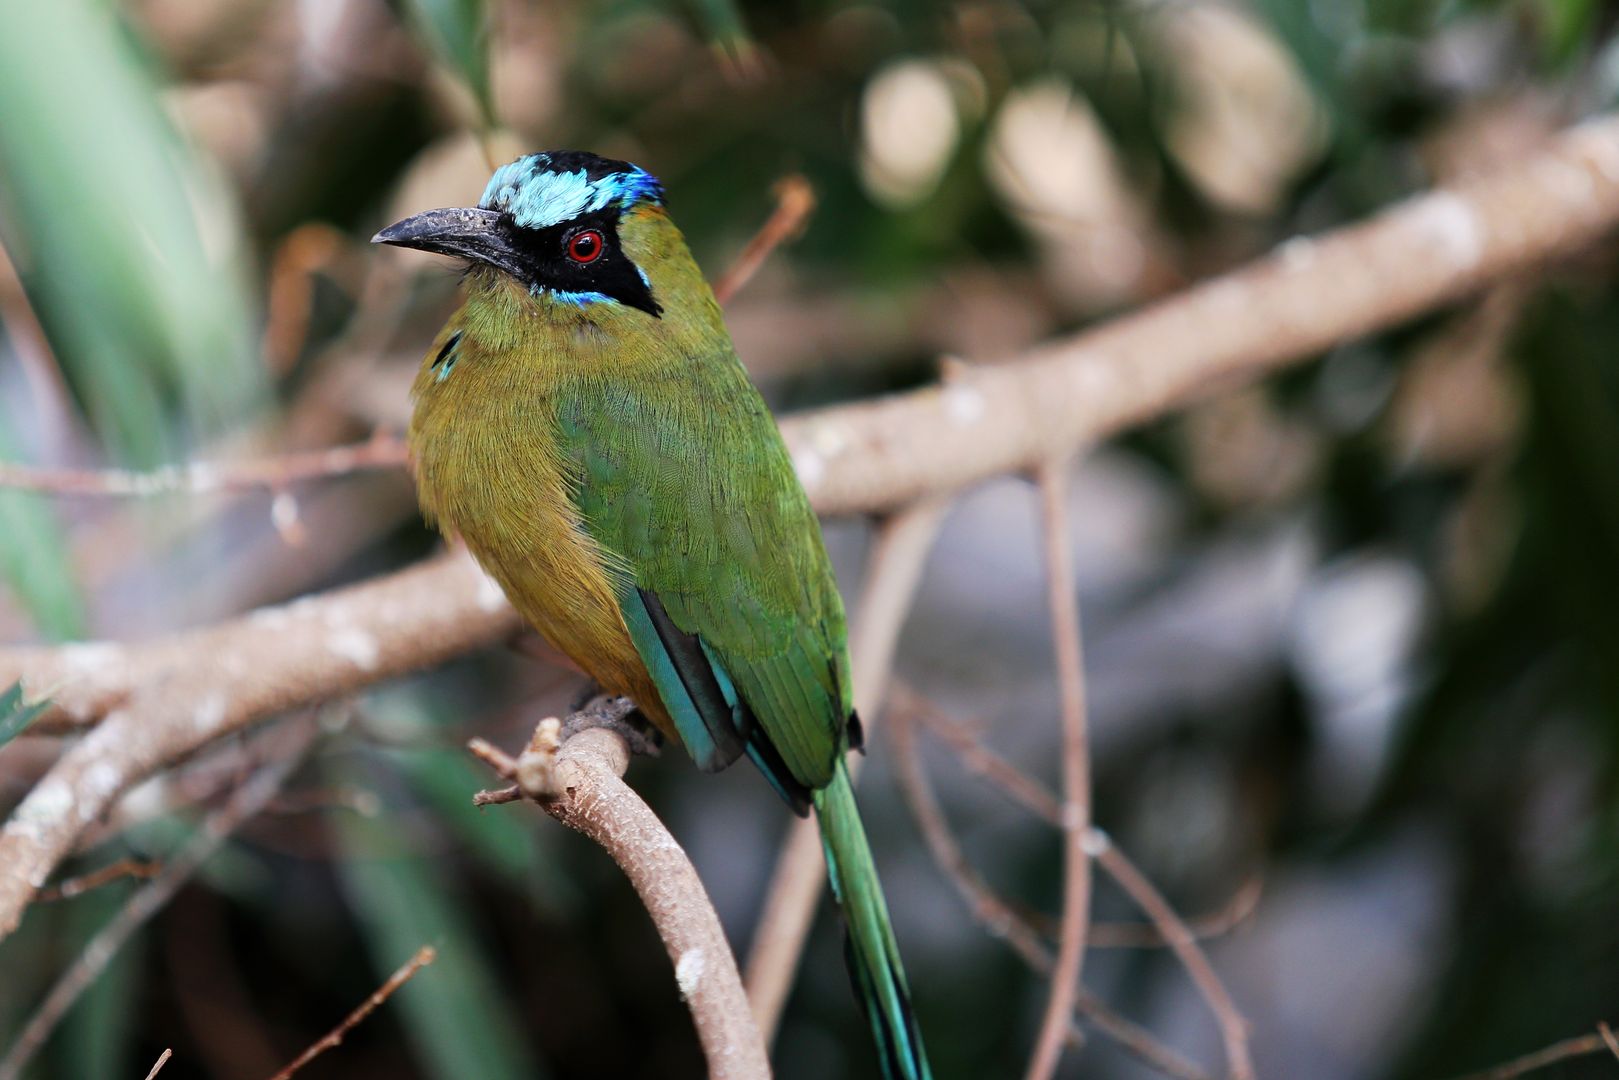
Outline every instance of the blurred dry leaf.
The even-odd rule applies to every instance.
[[[906,59],[891,64],[877,73],[862,95],[860,173],[864,186],[877,202],[900,209],[924,200],[935,190],[957,145],[960,125],[951,81],[938,64],[923,59]]]
[[[569,28],[564,22],[567,14],[550,5],[509,5],[503,10],[499,34],[490,43],[490,81],[494,110],[500,124],[511,130],[528,133],[545,131],[552,126],[564,105],[563,76],[567,61],[561,53],[561,43],[568,39]]]
[[[1279,414],[1263,388],[1247,388],[1209,400],[1187,412],[1181,428],[1186,447],[1184,462],[1196,487],[1206,496],[1227,508],[1273,505],[1297,495],[1317,479],[1323,456],[1322,440],[1307,425]]]
[[[994,120],[986,149],[986,172],[1018,219],[1039,239],[1047,276],[1060,293],[1084,309],[1105,308],[1137,294],[1145,278],[1162,278],[1164,257],[1140,194],[1141,184],[1127,177],[1112,143],[1088,102],[1064,81],[1045,79],[1009,92]]]
[[[247,177],[265,152],[269,130],[269,116],[264,90],[258,84],[244,80],[224,80],[214,82],[181,84],[165,92],[165,103],[174,122],[196,144],[238,177]]]
[[[1159,23],[1181,89],[1166,119],[1168,149],[1210,201],[1229,211],[1258,215],[1274,210],[1291,180],[1320,155],[1326,144],[1327,120],[1292,56],[1253,17],[1221,2],[1187,4]]]
[[[1502,452],[1516,443],[1523,421],[1524,391],[1502,356],[1524,305],[1521,291],[1501,287],[1476,307],[1463,313],[1417,349],[1400,380],[1387,416],[1386,431],[1393,455],[1402,462],[1419,462],[1431,468],[1457,468],[1470,466]]]

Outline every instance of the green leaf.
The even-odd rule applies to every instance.
[[[70,546],[51,501],[34,494],[0,491],[0,578],[8,584],[41,633],[57,641],[85,636],[84,605],[70,557]],[[0,457],[13,459],[15,451],[4,423],[0,421]]]
[[[48,708],[48,702],[24,703],[22,683],[19,681],[0,694],[0,746],[3,746],[25,730],[29,724]]]
[[[414,25],[432,52],[468,86],[476,101],[484,127],[494,127],[494,112],[489,70],[488,47],[488,18],[484,0],[407,0]]]
[[[254,342],[254,322],[240,256],[243,235],[222,181],[182,140],[165,113],[157,84],[112,6],[95,0],[54,0],[46,4],[0,4],[0,99],[15,104],[0,127],[0,233],[58,359],[99,430],[123,456],[147,463],[173,454],[166,417],[177,406],[199,432],[218,430],[259,399],[264,381]]]
[[[1554,65],[1563,64],[1575,58],[1593,37],[1593,32],[1600,9],[1595,0],[1539,0],[1540,18],[1542,26],[1542,50],[1547,60]]]
[[[116,1077],[126,1074],[140,1024],[137,1008],[147,967],[148,927],[138,932],[118,952],[67,1015],[53,1041],[52,1056],[62,1067],[61,1076]],[[127,888],[96,890],[68,906],[69,939],[87,942],[120,912],[128,892]]]
[[[555,859],[542,856],[546,835],[556,835],[554,830],[538,830],[521,815],[493,813],[472,805],[471,794],[490,785],[490,772],[475,765],[463,748],[447,750],[414,750],[389,752],[425,803],[431,806],[436,816],[466,845],[467,852],[506,878],[529,897],[540,917],[560,917],[567,911],[580,909],[585,899],[569,879],[555,871]]]
[[[722,54],[738,64],[750,63],[756,48],[735,0],[692,0],[697,15],[712,46]]]
[[[1335,5],[1320,9],[1290,0],[1257,0],[1255,12],[1266,20],[1280,43],[1293,57],[1299,68],[1327,111],[1341,151],[1348,152],[1358,147],[1368,136],[1365,118],[1360,114],[1346,79],[1345,58],[1353,43],[1365,41],[1363,11],[1352,5]],[[1324,25],[1322,10],[1336,15],[1337,25]]]
[[[521,1028],[495,978],[492,958],[473,930],[472,921],[438,867],[430,859],[397,853],[397,838],[384,823],[346,814],[334,818],[344,855],[339,865],[343,886],[363,930],[379,979],[392,972],[424,944],[433,944],[439,952],[435,963],[415,978],[394,999],[408,1018],[404,1026],[418,1049],[426,1074],[452,1080],[475,1076],[495,1080],[545,1077],[519,1034]]]
[[[453,746],[395,747],[382,752],[384,760],[408,778],[417,796],[432,809],[437,819],[456,834],[466,851],[527,895],[541,917],[558,917],[581,906],[586,899],[567,876],[556,872],[555,855],[547,851],[549,837],[560,835],[557,830],[536,829],[523,815],[487,811],[472,805],[471,794],[491,785],[493,776],[458,743]],[[421,730],[434,740],[451,725],[444,711],[415,689],[372,694],[367,713],[374,720],[407,730]]]

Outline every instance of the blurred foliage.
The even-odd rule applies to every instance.
[[[493,123],[494,115],[491,93],[487,39],[487,12],[484,0],[407,0],[407,5],[423,38],[440,58],[457,74],[471,92],[477,103],[480,119],[486,127]]]
[[[811,226],[728,310],[741,352],[779,407],[851,398],[933,379],[940,354],[991,362],[1452,177],[1523,157],[1544,133],[1616,100],[1619,19],[1592,0],[841,3],[435,0],[268,4],[254,0],[62,0],[0,7],[0,239],[22,289],[0,272],[0,455],[14,460],[139,463],[335,444],[401,425],[412,366],[454,301],[454,270],[363,244],[395,215],[477,198],[493,155],[580,145],[651,166],[705,268],[717,273],[769,210],[772,181],[800,171],[820,200]],[[1253,1022],[1264,1075],[1419,1080],[1474,1070],[1619,1018],[1614,910],[1619,907],[1619,301],[1607,247],[1132,433],[1100,453],[1078,522],[1095,701],[1097,815],[1186,912],[1214,909],[1253,875],[1268,887],[1252,925],[1211,947]],[[524,807],[470,808],[484,777],[460,749],[473,732],[512,746],[575,691],[543,665],[494,654],[365,698],[357,730],[334,736],[279,809],[229,844],[76,1011],[34,1076],[139,1075],[172,1043],[165,1079],[270,1071],[324,1032],[424,942],[440,957],[329,1057],[330,1076],[700,1076],[688,1020],[644,913],[604,855]],[[406,564],[432,546],[398,477],[368,476],[264,498],[182,499],[151,509],[0,493],[1,626],[9,639],[147,635]],[[1027,492],[1010,484],[976,495],[952,518],[901,651],[905,677],[1051,780],[1053,699]],[[894,797],[879,732],[865,802],[940,1075],[1011,1075],[1021,1068],[1044,990],[956,905]],[[784,815],[753,775],[698,776],[669,752],[632,777],[691,850],[736,941],[746,943]],[[846,985],[833,920],[820,919],[776,1055],[782,1078],[875,1076]],[[1052,910],[1059,886],[1057,840],[935,760],[964,848],[1006,892]],[[0,953],[0,1030],[8,1033],[130,887],[32,911]],[[1092,988],[1178,1045],[1210,1057],[1214,1042],[1170,958],[1109,950],[1086,959]],[[188,814],[164,810],[79,861],[171,847],[192,827]],[[1137,1078],[1143,1071],[1094,1037],[1063,1074]],[[28,723],[15,689],[0,699],[0,744]],[[26,739],[0,752],[0,806],[21,796],[7,772]],[[1612,1063],[1587,1059],[1551,1075],[1606,1076]],[[1099,917],[1136,917],[1104,887]]]
[[[239,420],[260,384],[252,346],[252,309],[236,254],[238,226],[218,177],[187,146],[168,121],[147,64],[116,18],[100,0],[65,0],[36,8],[9,4],[0,15],[0,96],[13,104],[0,131],[0,203],[5,243],[68,376],[97,426],[121,456],[151,465],[180,448],[170,435],[169,412],[176,405],[205,432]]]
[[[393,845],[388,828],[346,817],[340,863],[345,889],[364,929],[379,984],[424,943],[434,943],[439,952],[431,977],[412,982],[397,997],[427,1074],[447,1080],[469,1076],[499,1078],[544,1077],[519,1038],[522,1025],[488,971],[488,951],[477,946],[478,936],[462,912],[466,903],[420,859],[378,853]]]
[[[22,683],[18,682],[0,692],[0,747],[22,733],[48,706],[48,702],[24,703]]]
[[[0,572],[43,634],[59,641],[82,636],[85,631],[82,601],[72,566],[65,532],[57,518],[57,508],[40,499],[13,492],[0,492],[0,561]],[[0,427],[0,452],[12,458],[14,445],[5,427]]]

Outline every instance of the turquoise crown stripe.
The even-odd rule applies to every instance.
[[[634,165],[592,179],[585,167],[559,172],[546,152],[524,156],[495,170],[480,200],[479,207],[510,213],[515,224],[529,228],[547,228],[615,204],[622,210],[642,201],[662,202],[662,187],[656,177]]]

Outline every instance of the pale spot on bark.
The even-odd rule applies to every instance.
[[[192,718],[194,730],[200,734],[215,732],[223,723],[226,716],[227,702],[223,694],[214,691],[198,702]]]
[[[1300,272],[1309,268],[1315,262],[1317,241],[1310,237],[1301,235],[1293,237],[1279,245],[1276,250],[1276,256],[1285,270],[1293,272]]]
[[[1478,264],[1483,255],[1484,239],[1482,225],[1475,211],[1467,201],[1452,193],[1439,193],[1419,202],[1414,208],[1419,226],[1432,241],[1439,253],[1461,269],[1469,269]]]
[[[691,948],[681,955],[676,966],[676,974],[677,984],[683,997],[689,998],[697,990],[706,969],[706,958],[703,948]]]
[[[503,591],[498,583],[480,569],[477,572],[479,577],[476,595],[476,602],[479,609],[485,612],[495,612],[506,606],[507,600]]]
[[[791,451],[792,460],[800,481],[807,493],[813,491],[824,477],[826,470],[825,462],[821,455],[812,449],[805,447],[793,447]]]
[[[370,633],[355,627],[347,627],[333,632],[328,639],[328,647],[332,653],[353,664],[362,671],[371,671],[376,669],[381,654],[377,639]]]
[[[114,663],[122,656],[123,650],[119,645],[102,642],[90,642],[64,645],[60,649],[58,654],[64,667],[77,675],[90,675]]]
[[[947,387],[944,391],[944,405],[947,416],[956,424],[964,426],[972,424],[981,419],[986,410],[984,398],[980,391],[968,385],[958,384]]]

